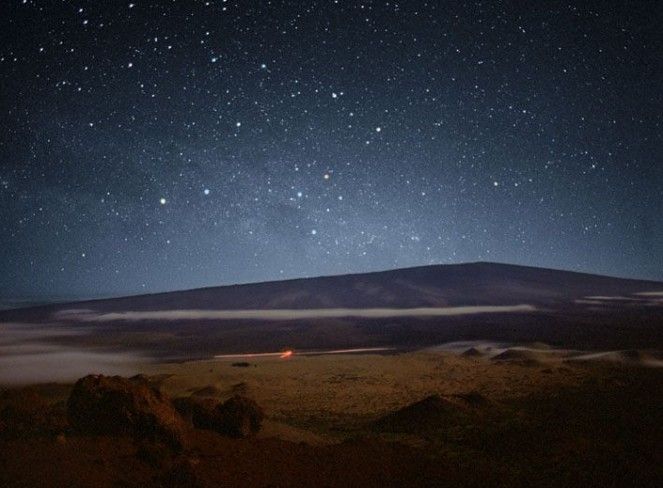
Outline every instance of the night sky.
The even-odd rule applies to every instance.
[[[663,280],[663,17],[660,1],[540,2],[304,1],[92,1],[2,0],[0,16],[0,299],[115,295],[443,263],[497,261]]]

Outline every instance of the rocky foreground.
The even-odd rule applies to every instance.
[[[260,431],[264,415],[262,409],[251,398],[235,395],[223,402],[194,395],[171,400],[142,376],[128,377],[91,375],[76,381],[66,403],[49,405],[35,388],[8,390],[0,394],[0,486],[218,486],[229,482],[238,486],[273,486],[273,480],[280,480],[276,486],[370,484],[381,480],[388,485],[396,480],[424,486],[439,469],[429,460],[417,459],[415,449],[380,442],[356,441],[329,448],[317,448],[275,440],[257,440],[252,437]],[[366,454],[371,461],[363,461]]]
[[[264,359],[241,366],[221,361],[158,365],[147,375],[129,377],[89,375],[72,384],[46,384],[0,391],[0,487],[100,487],[327,486],[331,487],[362,486],[662,486],[663,476],[663,372],[657,368],[643,368],[637,363],[572,363],[525,361],[519,356],[491,360],[477,354],[417,353],[400,355],[297,358],[290,361]]]

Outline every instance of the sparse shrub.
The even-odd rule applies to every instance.
[[[251,365],[249,362],[234,362],[230,365],[233,367],[247,368],[248,367]]]

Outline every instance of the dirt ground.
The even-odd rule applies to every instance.
[[[232,440],[204,430],[193,433],[188,451],[145,462],[132,440],[73,436],[15,438],[0,441],[0,486],[523,486],[662,486],[663,478],[663,369],[607,361],[585,362],[546,361],[543,357],[510,355],[508,360],[463,357],[450,352],[426,352],[380,354],[251,358],[242,361],[220,360],[143,365],[143,372],[153,384],[172,398],[194,395],[224,400],[237,392],[255,399],[267,415],[262,431],[255,438]],[[52,403],[67,399],[69,385],[42,385],[39,389]],[[405,408],[433,395],[436,400],[411,408]]]
[[[155,365],[145,369],[146,375],[162,375],[159,381],[160,387],[172,397],[186,396],[208,387],[210,396],[226,397],[235,392],[247,393],[266,409],[270,419],[307,427],[317,432],[325,432],[332,441],[344,431],[432,394],[454,395],[476,391],[491,400],[499,401],[523,397],[538,391],[548,391],[579,384],[597,375],[597,366],[572,366],[565,364],[524,365],[517,362],[497,362],[481,359],[468,359],[451,354],[418,352],[420,353],[292,357],[288,359],[268,358],[248,359],[249,367],[234,367],[229,360],[200,361],[188,363]],[[603,381],[610,381],[610,376],[599,367]]]

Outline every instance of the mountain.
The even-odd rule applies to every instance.
[[[103,346],[117,349],[138,350],[162,357],[181,359],[206,357],[227,352],[264,352],[286,348],[320,348],[386,346],[401,348],[422,347],[455,340],[476,340],[542,341],[567,347],[597,348],[656,347],[663,345],[663,283],[615,278],[565,271],[491,263],[471,263],[458,265],[438,265],[377,272],[228,286],[48,306],[0,312],[0,325],[12,323],[13,331],[23,324],[48,324],[51,341],[82,346]]]

